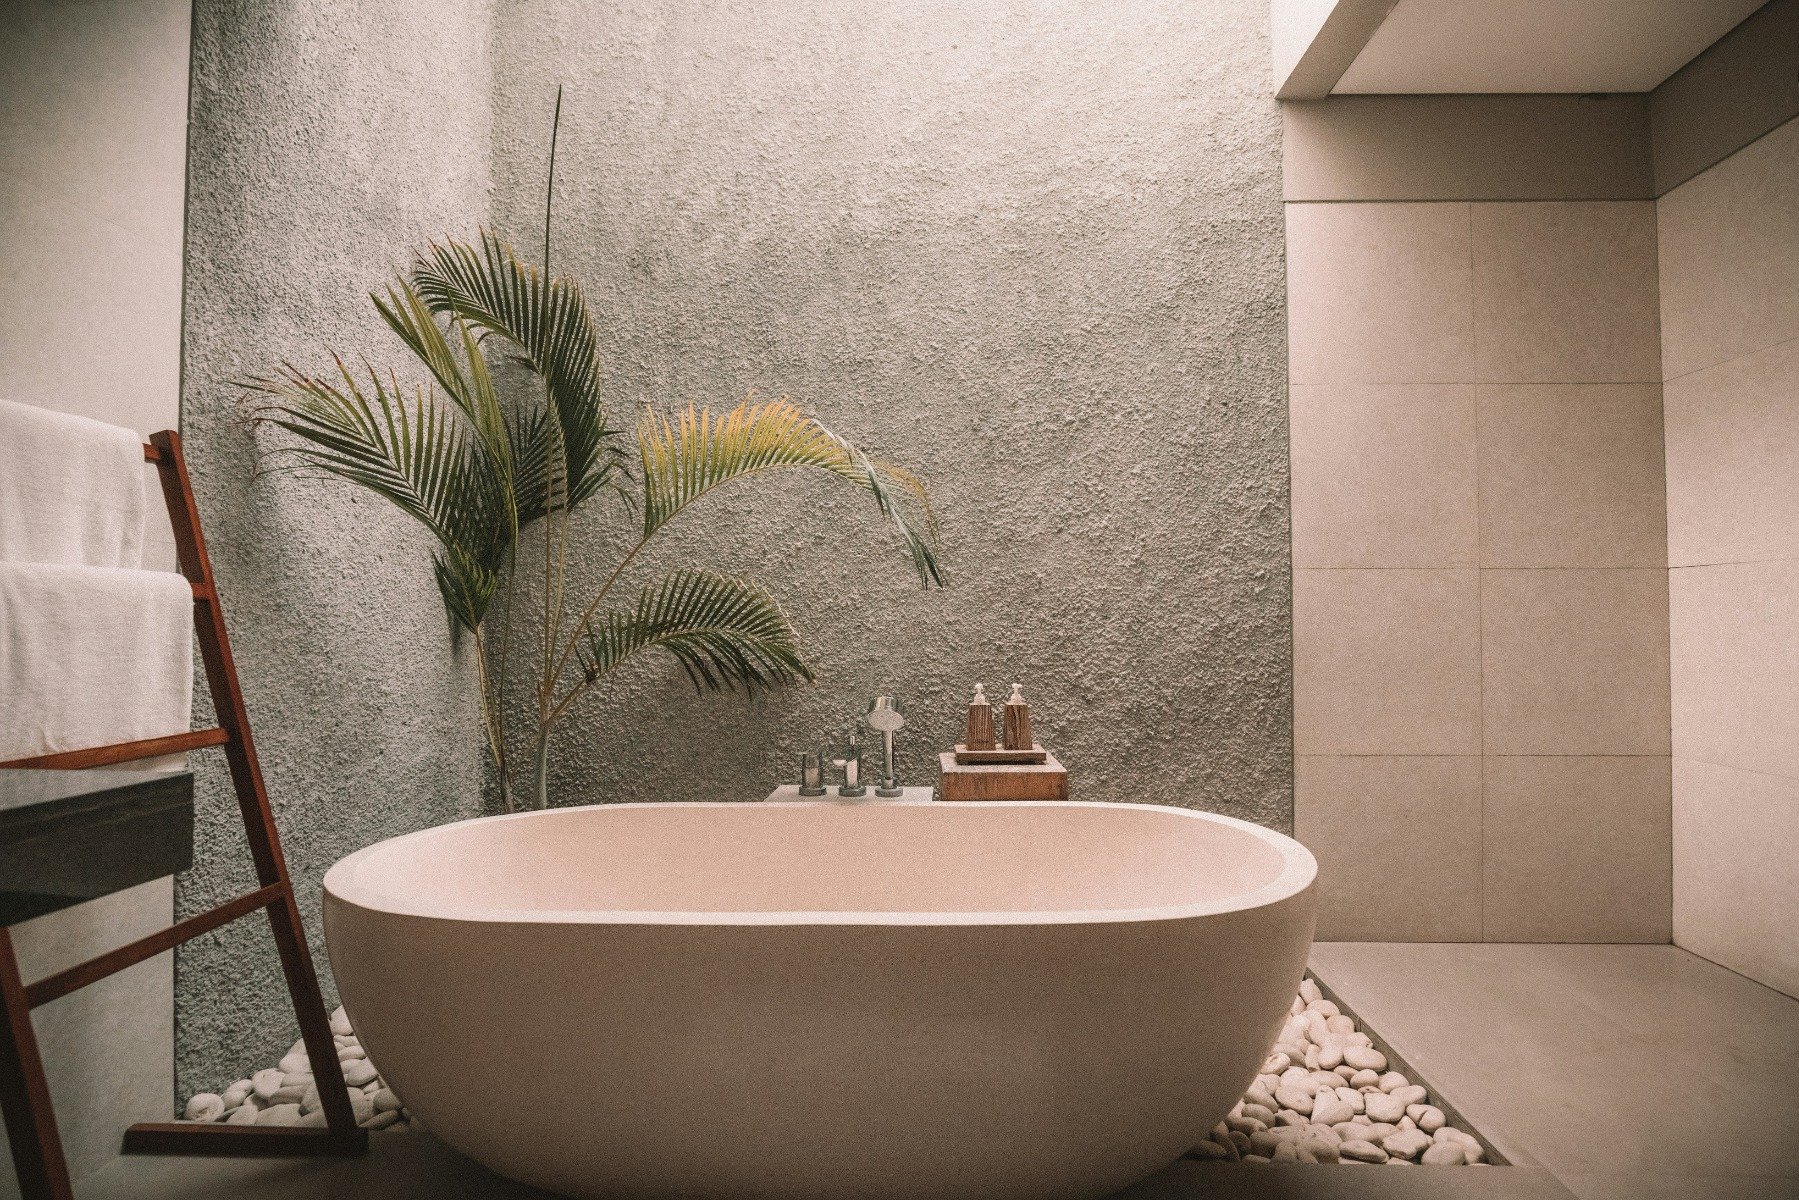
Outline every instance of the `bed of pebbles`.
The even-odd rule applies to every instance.
[[[1389,1067],[1384,1057],[1309,977],[1303,981],[1274,1047],[1242,1101],[1191,1151],[1191,1157],[1213,1161],[1456,1165],[1484,1163],[1484,1149],[1473,1136],[1450,1125],[1441,1109],[1429,1103],[1428,1091]],[[298,1041],[277,1065],[237,1081],[220,1093],[201,1093],[186,1102],[184,1119],[202,1122],[323,1127],[325,1120],[306,1049]],[[331,1028],[357,1122],[368,1130],[404,1130],[421,1126],[370,1062],[341,1007],[331,1014]]]
[[[1365,1033],[1307,978],[1303,982],[1272,1050],[1244,1097],[1189,1156],[1211,1161],[1455,1165],[1484,1165],[1485,1150],[1473,1136],[1450,1125],[1441,1109],[1429,1103],[1428,1091],[1392,1069]]]
[[[324,1126],[326,1122],[304,1042],[297,1042],[275,1067],[264,1069],[227,1087],[222,1093],[203,1093],[193,1096],[185,1106],[183,1118],[190,1121],[273,1126]],[[343,1007],[330,1014],[331,1029],[355,1118],[362,1128],[370,1130],[405,1130],[420,1125],[372,1065],[353,1031]]]

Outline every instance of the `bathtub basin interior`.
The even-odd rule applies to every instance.
[[[1027,821],[1016,804],[899,805],[662,803],[597,806],[462,822],[371,846],[333,869],[329,889],[359,905],[391,912],[470,919],[750,921],[783,913],[821,920],[927,913],[938,919],[1008,914],[1016,921],[1069,919],[1082,913],[1196,915],[1265,903],[1306,886],[1316,866],[1297,844],[1243,821],[1157,806],[1089,803],[1034,806]]]

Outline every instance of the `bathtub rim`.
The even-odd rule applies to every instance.
[[[1316,882],[1317,861],[1308,848],[1294,838],[1229,815],[1165,805],[1100,801],[930,801],[951,810],[987,809],[1078,808],[1146,811],[1223,825],[1249,834],[1273,848],[1281,858],[1281,872],[1266,885],[1209,902],[1155,907],[1066,910],[917,911],[901,910],[722,910],[512,909],[472,905],[423,904],[368,884],[360,875],[368,859],[401,843],[432,838],[468,825],[547,818],[562,813],[638,809],[853,808],[906,802],[821,800],[795,801],[656,801],[576,805],[468,818],[384,839],[355,851],[330,866],[322,882],[323,899],[386,915],[477,924],[662,926],[1017,926],[1125,923],[1220,916],[1272,906],[1301,895]]]

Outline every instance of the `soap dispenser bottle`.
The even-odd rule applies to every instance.
[[[1013,683],[1010,697],[1003,708],[1004,749],[1016,751],[1027,751],[1034,748],[1029,705],[1023,700],[1021,683]]]
[[[966,732],[965,749],[986,751],[995,749],[995,730],[992,706],[985,693],[983,684],[976,683],[973,699],[968,708]]]

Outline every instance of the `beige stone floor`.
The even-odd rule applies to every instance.
[[[1314,948],[1312,967],[1429,1082],[1444,1092],[1469,1121],[1503,1147],[1517,1147],[1583,1200],[1790,1200],[1799,1197],[1799,1002],[1675,947],[1663,945],[1580,945],[1325,943]]]
[[[1672,947],[1334,943],[1315,948],[1313,968],[1356,1012],[1485,1135],[1527,1165],[1484,1168],[1406,1168],[1294,1165],[1250,1167],[1184,1162],[1129,1190],[1120,1200],[1569,1200],[1792,1200],[1799,1188],[1799,1003]],[[351,1195],[378,1200],[542,1200],[542,1194],[496,1178],[423,1134],[378,1135],[369,1157],[349,1161],[125,1159],[81,1188],[79,1200],[328,1200]]]

